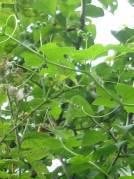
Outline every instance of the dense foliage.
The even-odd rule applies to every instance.
[[[91,19],[104,16],[104,12],[108,10],[112,13],[118,8],[118,4],[116,0],[98,0],[101,6],[97,7],[91,0],[2,0],[0,2],[0,107],[0,178],[16,179],[14,178],[27,179],[33,178],[42,179],[119,179],[133,179],[134,167],[134,90],[133,86],[134,74],[133,60],[134,56],[134,30],[127,27],[118,32],[112,31],[112,34],[120,41],[119,45],[110,45],[95,44],[94,40],[96,36],[96,28]],[[58,159],[61,165],[51,172],[48,169],[54,159]],[[99,63],[99,59],[103,59],[103,62]],[[129,1],[133,4],[133,0]]]

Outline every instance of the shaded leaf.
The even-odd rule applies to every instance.
[[[86,132],[83,138],[82,143],[83,146],[88,146],[93,145],[99,142],[104,142],[105,139],[106,141],[106,134],[104,132],[96,130],[90,130]]]
[[[40,12],[44,12],[49,13],[52,15],[55,15],[56,12],[57,0],[34,0],[33,7],[35,9]]]
[[[39,67],[42,63],[43,65],[44,60],[43,62],[43,59],[42,59],[36,55],[30,52],[24,52],[21,56],[24,58],[25,62],[26,65],[30,67]]]
[[[86,11],[86,15],[92,17],[99,17],[104,16],[104,12],[102,8],[94,6],[95,5],[89,4],[91,5],[87,5]]]

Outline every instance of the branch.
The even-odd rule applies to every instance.
[[[80,30],[83,31],[85,26],[85,16],[86,4],[86,0],[81,0],[81,10],[80,23],[81,23],[80,26]],[[78,38],[78,41],[76,45],[76,49],[79,49],[81,45],[82,41],[83,40],[81,34]]]
[[[122,148],[122,145],[119,149],[119,150],[117,154],[113,160],[111,165],[108,170],[107,173],[110,174],[112,168],[116,163],[118,160],[119,159]]]
[[[17,113],[15,110],[14,112],[14,110],[11,97],[8,88],[7,90],[7,95],[8,99],[11,112],[12,122],[13,120],[13,125],[15,129],[14,131],[15,133],[16,142],[18,150],[19,151],[21,147],[21,144],[19,135],[18,128],[19,126],[16,125],[17,120],[18,116],[18,110]],[[19,177],[21,173],[21,168],[17,168],[19,169]],[[20,156],[19,159],[20,161]],[[16,113],[15,115],[15,111]]]
[[[77,85],[79,86],[75,86],[66,90],[64,90],[51,97],[51,98],[46,100],[42,102],[37,106],[27,115],[21,120],[20,121],[20,122],[18,123],[6,134],[4,136],[0,141],[0,144],[13,132],[22,124],[24,124],[22,123],[30,118],[28,117],[30,117],[39,109],[44,105],[49,102],[53,99],[57,98],[63,94],[71,90],[75,89],[79,87],[81,87],[81,85]],[[29,122],[28,120],[27,123]]]

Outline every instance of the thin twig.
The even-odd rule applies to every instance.
[[[66,167],[66,165],[63,160],[62,157],[59,157],[59,159],[61,163],[64,173],[66,177],[66,179],[71,179],[71,177],[70,177]]]
[[[93,118],[95,117],[93,117],[85,111],[83,107],[82,106],[82,111],[88,116],[89,116],[94,123],[99,127],[108,133],[116,143],[117,141],[117,140],[113,134],[110,130],[101,125],[101,123],[100,123]]]
[[[24,80],[23,83],[22,83],[19,85],[15,87],[19,88],[23,86],[27,83],[28,83],[29,80],[31,80],[35,73],[32,73],[29,77]]]
[[[111,111],[103,115],[97,115],[99,116],[95,115],[88,114],[89,117],[94,118],[103,118],[108,116],[112,114],[119,109],[119,106],[117,107]]]

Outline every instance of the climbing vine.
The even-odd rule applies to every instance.
[[[100,44],[96,44],[95,40],[97,32],[95,24],[93,24],[92,19],[104,16],[106,11],[113,13],[118,7],[118,2],[115,0],[98,0],[101,6],[96,6],[93,1],[89,0],[18,0],[8,0],[4,1],[0,1],[0,94],[0,178],[5,179],[19,178],[26,179],[30,178],[49,179],[63,178],[72,179],[119,179],[133,178],[134,166],[133,138],[134,119],[133,115],[134,109],[134,90],[133,86],[134,72],[133,66],[134,48],[134,30],[128,27],[117,32],[112,30],[112,34],[121,42],[118,44],[112,44],[106,45]],[[56,168],[51,171],[53,167],[52,163],[57,160],[61,165],[55,164]],[[108,55],[112,50],[112,56]],[[104,61],[98,62],[100,58]]]

